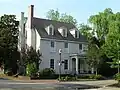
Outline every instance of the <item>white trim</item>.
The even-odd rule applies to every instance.
[[[68,34],[67,28],[65,26],[61,26],[63,27],[58,28],[59,33],[60,32],[63,37],[68,37],[67,36],[67,32]],[[63,30],[65,30],[65,36],[63,34]]]
[[[52,39],[45,38],[41,38],[41,40],[44,40],[49,41],[53,40],[57,42],[64,42],[73,43],[77,43],[80,44],[78,43],[87,44],[87,42],[82,42],[76,41],[64,40]]]
[[[47,31],[48,35],[50,35],[50,28],[52,28],[52,35],[54,35],[54,26],[51,24],[44,29]]]
[[[51,68],[50,65],[51,67],[51,59],[53,59],[54,60],[54,69],[55,71],[55,59],[51,58],[49,61],[49,68]],[[53,69],[53,68],[52,68],[52,69]]]
[[[79,37],[79,30],[75,28],[69,30],[71,34],[72,34],[74,38],[80,38]],[[76,30],[77,32],[77,37],[76,36]]]

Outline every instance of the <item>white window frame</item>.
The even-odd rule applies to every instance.
[[[78,30],[75,28],[71,29],[70,30],[71,35],[72,34],[74,38],[79,38],[79,30]],[[76,35],[77,35],[77,36],[76,37]]]
[[[51,24],[44,29],[47,31],[48,35],[54,35],[54,26]],[[52,34],[50,34],[50,28],[52,28]]]
[[[50,65],[49,63],[50,67],[49,65],[50,68],[55,69],[55,61],[54,59],[50,59]],[[53,60],[54,61],[53,66],[53,68],[51,67],[52,65],[51,64],[51,60]]]

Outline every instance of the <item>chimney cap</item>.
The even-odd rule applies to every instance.
[[[34,7],[34,5],[30,5],[30,7]]]
[[[21,14],[24,14],[24,12],[21,12]]]

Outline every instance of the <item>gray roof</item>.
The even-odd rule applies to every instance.
[[[52,20],[45,19],[37,18],[34,17],[32,21],[32,24],[34,28],[36,28],[42,39],[43,38],[53,39],[62,40],[77,41],[82,42],[86,42],[87,41],[86,37],[80,34],[79,36],[81,37],[77,38],[72,37],[74,36],[69,32],[69,30],[75,28],[75,26],[73,24],[61,22]],[[59,33],[58,28],[62,27],[62,26],[66,27],[68,31],[68,32],[67,37],[64,37]],[[45,27],[49,26],[50,25],[52,24],[54,27],[54,35],[48,35],[48,34],[45,29]]]

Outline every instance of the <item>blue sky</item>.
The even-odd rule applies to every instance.
[[[46,12],[50,10],[51,9],[57,9],[62,13],[66,12],[66,13],[71,15],[76,18],[79,23],[86,23],[88,18],[89,18],[90,15],[93,15],[99,12],[104,10],[106,8],[112,8],[113,11],[116,12],[120,11],[120,4],[119,2],[120,0],[0,0],[0,15],[7,14],[13,14],[17,15],[18,19],[20,15],[20,12],[25,12],[26,14],[24,15],[28,16],[27,15],[28,6],[32,4],[33,5],[35,5],[35,14],[34,16],[38,17],[45,18]]]

